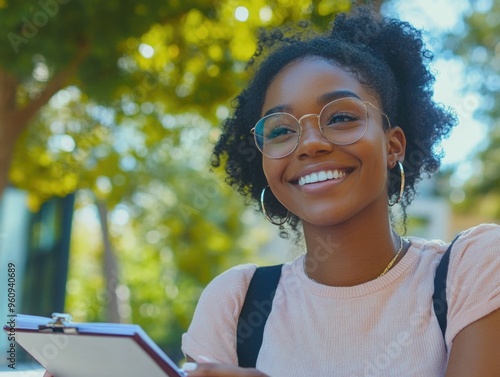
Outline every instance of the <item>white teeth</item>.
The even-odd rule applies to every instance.
[[[333,179],[338,179],[343,177],[347,174],[345,171],[333,170],[324,171],[316,172],[306,175],[300,178],[298,182],[300,186],[307,184],[313,183],[320,182]]]

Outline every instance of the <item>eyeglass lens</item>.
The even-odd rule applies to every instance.
[[[351,97],[347,97],[330,102],[324,106],[319,115],[319,127],[324,136],[331,142],[338,145],[346,145],[351,144],[357,141],[363,136],[366,131],[368,123],[368,115],[366,106],[364,102],[356,98]],[[301,128],[299,120],[292,115],[287,113],[280,112],[268,115],[259,120],[256,125],[254,131],[255,140],[258,147],[262,153],[271,158],[281,158],[293,152],[298,144],[301,132]],[[300,121],[308,116],[303,117]]]

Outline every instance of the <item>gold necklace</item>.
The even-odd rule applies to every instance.
[[[404,246],[403,237],[399,237],[400,241],[400,244],[398,249],[395,255],[380,275],[376,277],[379,278],[386,274],[391,268],[394,264],[398,257],[402,251]],[[309,276],[309,275],[306,268],[306,256],[304,256],[303,261],[303,269],[306,276],[311,280],[319,284],[323,284],[321,283],[320,283],[316,280]]]
[[[378,277],[378,278],[386,274],[390,269],[393,265],[397,259],[403,248],[403,237],[399,237],[400,239],[400,245],[398,250],[393,258],[384,270]]]

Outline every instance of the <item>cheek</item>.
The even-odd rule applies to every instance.
[[[270,165],[265,157],[263,157],[262,166],[264,174],[266,178],[267,182],[269,182],[270,177],[269,177],[271,169]]]
[[[384,132],[381,132],[377,135],[373,135],[373,138],[369,137],[364,141],[363,145],[360,145],[358,156],[362,162],[362,164],[371,171],[374,177],[382,177],[386,178],[388,167],[388,156],[387,145]]]
[[[272,187],[273,183],[280,179],[282,175],[284,169],[284,165],[281,160],[275,160],[264,157],[262,165],[264,173],[266,177],[268,184]]]

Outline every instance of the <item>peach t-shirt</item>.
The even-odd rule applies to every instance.
[[[444,376],[447,360],[445,345],[432,305],[434,271],[447,247],[444,242],[410,237],[410,248],[400,262],[383,277],[352,287],[331,287],[316,283],[305,276],[303,269],[303,256],[285,264],[265,329],[262,346],[257,361],[257,368],[271,377],[300,377],[309,376],[368,377],[379,376],[432,377]],[[448,311],[447,320],[446,345],[450,350],[454,338],[463,328],[500,307],[500,226],[489,224],[466,230],[455,243],[451,255],[447,283]],[[202,355],[224,363],[237,365],[236,346],[236,328],[239,314],[255,265],[242,265],[230,269],[213,280],[205,289],[199,301],[191,325],[182,340],[182,351],[196,360]]]

